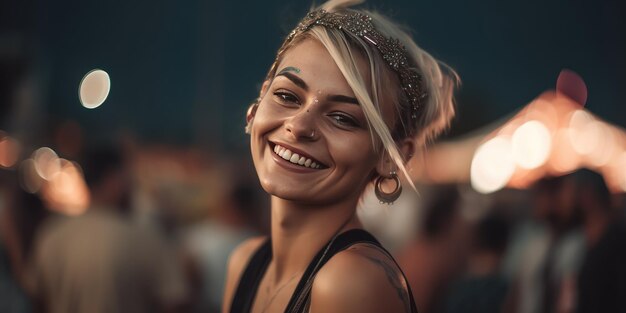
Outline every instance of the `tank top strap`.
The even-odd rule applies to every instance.
[[[371,244],[378,248],[383,252],[387,254],[401,272],[405,280],[407,279],[401,269],[389,252],[380,244],[376,238],[366,231],[361,229],[353,229],[345,232],[336,237],[330,244],[320,251],[316,255],[307,268],[295,290],[285,310],[286,313],[304,313],[308,308],[310,304],[311,290],[315,275],[334,255],[356,244],[361,243]],[[411,313],[418,313],[415,305],[410,286],[406,281],[407,285],[411,309]]]
[[[230,310],[231,313],[246,313],[250,312],[260,283],[272,258],[271,239],[268,237],[262,245],[261,245],[250,259],[242,275],[233,298]]]

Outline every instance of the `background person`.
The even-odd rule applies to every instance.
[[[181,310],[186,300],[187,291],[181,267],[173,250],[155,233],[149,232],[134,225],[128,217],[131,182],[124,155],[117,149],[105,147],[92,150],[84,160],[85,179],[91,191],[92,204],[87,212],[77,217],[63,217],[50,221],[39,236],[36,245],[34,261],[33,286],[43,311],[52,313],[91,312],[171,312]]]

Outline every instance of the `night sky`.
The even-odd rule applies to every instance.
[[[283,38],[310,6],[308,1],[88,1],[10,1],[0,9],[0,64],[3,72],[0,129],[45,132],[53,125],[69,120],[77,121],[92,140],[104,140],[121,132],[131,133],[142,141],[237,150],[247,149],[247,139],[243,132],[245,109],[254,98]],[[479,1],[394,0],[390,1],[368,1],[366,6],[383,12],[412,29],[416,43],[457,70],[463,82],[457,97],[459,114],[447,136],[454,137],[479,128],[519,109],[543,91],[554,87],[557,75],[562,68],[573,69],[586,80],[589,91],[587,109],[610,122],[626,128],[626,11],[620,1]],[[111,76],[111,91],[108,99],[99,109],[87,110],[81,106],[77,96],[79,81],[92,68],[102,68]],[[25,117],[17,117],[14,98],[19,82],[34,82],[28,90],[36,95],[32,109]],[[48,126],[35,127],[37,122]]]

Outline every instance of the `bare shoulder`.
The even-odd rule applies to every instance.
[[[229,273],[240,273],[247,264],[252,255],[261,245],[265,241],[266,237],[264,236],[258,236],[246,240],[240,244],[234,249],[229,258],[228,267]]]
[[[223,305],[222,312],[230,312],[230,305],[243,271],[253,254],[261,245],[267,237],[263,236],[255,237],[246,240],[234,249],[229,258],[227,271],[225,288],[223,298]]]
[[[311,313],[324,312],[410,312],[410,303],[407,285],[402,273],[391,258],[378,248],[368,244],[357,244],[348,249],[337,254],[319,271],[313,284],[311,296]]]

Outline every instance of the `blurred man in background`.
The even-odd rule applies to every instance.
[[[580,227],[581,215],[575,200],[576,191],[571,175],[565,176],[543,178],[533,186],[532,231],[524,238],[517,238],[514,245],[518,246],[521,252],[515,273],[514,284],[507,306],[507,312],[530,313],[573,312],[574,304],[571,294],[571,286],[579,271],[584,251],[584,239]]]
[[[578,312],[623,312],[626,298],[626,229],[622,217],[614,209],[611,202],[611,196],[603,177],[598,173],[588,170],[581,170],[575,174],[577,189],[577,196],[579,204],[582,208],[584,216],[584,231],[588,250],[585,257],[577,282]]]
[[[55,313],[88,312],[167,312],[180,311],[186,300],[187,290],[180,265],[175,254],[158,235],[136,227],[128,217],[131,181],[125,158],[119,150],[111,148],[101,148],[89,152],[83,163],[86,182],[91,191],[91,206],[87,212],[77,217],[65,217],[50,221],[37,239],[32,279],[33,289],[43,311]]]
[[[497,313],[502,312],[508,290],[508,283],[501,271],[501,262],[507,246],[509,237],[509,223],[502,214],[506,209],[496,206],[473,227],[471,249],[465,274],[452,285],[446,301],[445,312],[450,313],[462,312],[467,313],[475,312],[486,313],[492,312]]]
[[[192,257],[200,281],[197,288],[199,293],[191,312],[202,312],[207,313],[220,312],[226,279],[226,270],[228,262],[228,258],[233,250],[246,239],[259,234],[257,227],[259,223],[259,208],[263,208],[263,203],[254,185],[244,182],[239,182],[234,184],[231,190],[225,193],[223,202],[211,218],[207,218],[186,230],[183,235],[183,244]]]
[[[37,195],[29,193],[20,188],[14,172],[1,171],[0,176],[0,312],[7,313],[18,313],[33,312],[32,302],[26,291],[27,264],[31,261],[33,253],[33,242],[41,224],[49,214],[42,201]]]

